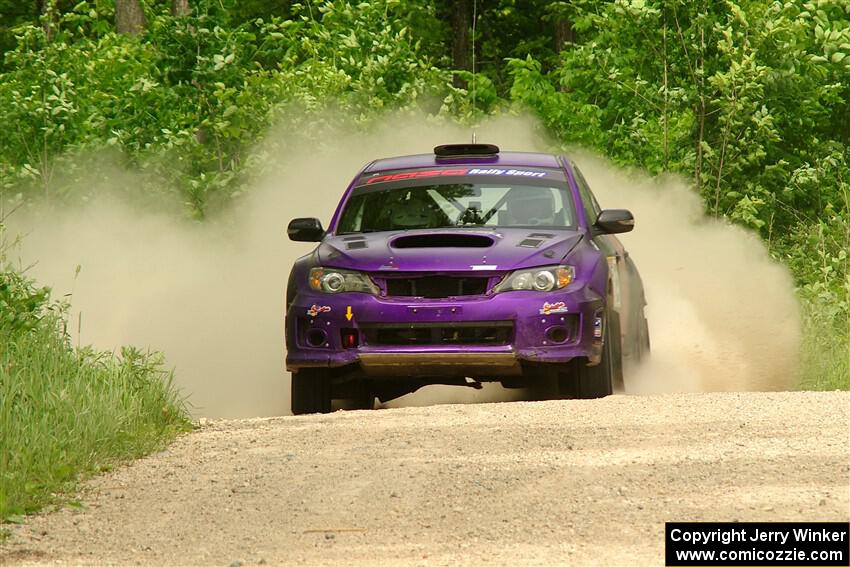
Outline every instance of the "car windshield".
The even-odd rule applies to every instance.
[[[355,191],[349,199],[341,216],[337,229],[337,234],[415,229],[430,229],[468,227],[512,227],[562,229],[575,227],[574,207],[566,186],[558,184],[528,184],[485,182],[481,183],[462,183],[428,184],[371,190]]]

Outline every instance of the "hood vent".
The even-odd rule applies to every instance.
[[[346,242],[346,246],[347,250],[363,249],[367,247],[367,243],[364,236],[353,236],[349,237],[344,237],[342,241]]]
[[[424,234],[404,236],[395,239],[390,245],[394,248],[400,249],[419,248],[486,248],[492,246],[495,241],[490,237],[481,235],[469,234],[447,233],[443,234]]]
[[[546,233],[531,233],[525,239],[520,242],[517,246],[521,247],[536,248],[540,246],[546,238],[547,239],[551,238],[555,235]]]

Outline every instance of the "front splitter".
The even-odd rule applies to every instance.
[[[513,376],[521,374],[521,364],[514,353],[403,353],[391,352],[371,353],[361,352],[359,358],[361,367],[367,375],[397,375],[402,374],[429,375],[458,374],[468,376],[480,375]]]

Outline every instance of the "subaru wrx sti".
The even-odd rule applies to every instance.
[[[326,229],[314,218],[292,219],[287,231],[291,240],[319,243],[311,253],[295,261],[286,290],[286,368],[292,372],[292,411],[296,414],[330,411],[335,398],[349,407],[371,407],[375,398],[389,400],[430,384],[480,387],[482,382],[499,381],[503,386],[528,388],[536,398],[601,398],[623,384],[623,365],[643,358],[650,348],[643,285],[634,262],[615,235],[633,230],[633,214],[623,209],[601,209],[582,173],[567,156],[538,153],[504,152],[489,144],[438,145],[433,153],[375,160],[364,167],[350,183]]]

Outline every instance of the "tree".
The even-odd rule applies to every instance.
[[[467,71],[471,69],[470,60],[470,29],[472,22],[471,4],[469,0],[457,0],[453,3],[452,12],[452,46],[453,68],[456,70],[462,70]],[[460,88],[466,88],[466,81],[456,74],[453,80],[455,87]]]
[[[147,22],[141,5],[139,0],[116,0],[115,5],[115,12],[116,32],[121,33],[135,35],[142,33],[147,28]]]
[[[172,0],[171,12],[173,16],[178,17],[186,16],[191,14],[191,8],[188,0]]]
[[[566,45],[575,41],[575,36],[571,21],[567,17],[555,15],[554,20],[554,38],[555,52],[559,53],[564,50]]]

